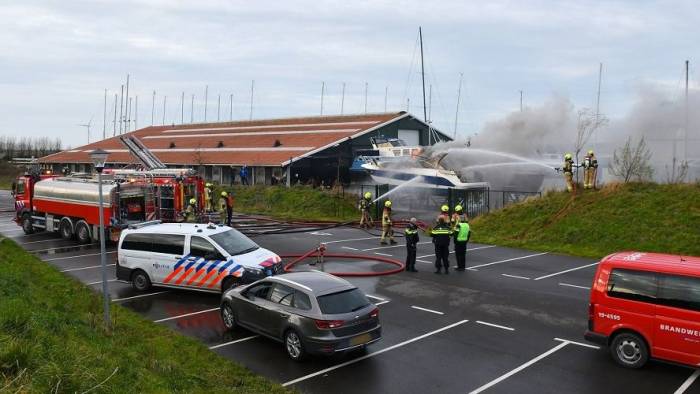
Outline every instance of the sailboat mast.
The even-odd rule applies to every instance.
[[[424,119],[426,123],[428,122],[426,102],[425,82],[424,61],[423,44],[422,33],[422,29],[419,25],[419,39],[420,43],[421,63],[422,88],[423,103],[424,115]]]

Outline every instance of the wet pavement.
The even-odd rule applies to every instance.
[[[466,272],[451,271],[448,276],[433,274],[432,243],[423,235],[418,248],[418,273],[402,273],[386,276],[348,279],[365,291],[380,308],[384,337],[365,352],[299,362],[289,360],[281,344],[241,329],[226,333],[218,313],[220,295],[158,288],[140,294],[127,284],[116,281],[114,271],[115,245],[108,246],[109,290],[112,301],[185,335],[195,338],[222,356],[243,364],[251,370],[302,392],[317,393],[563,393],[700,393],[700,382],[692,383],[699,373],[688,368],[651,361],[643,370],[628,370],[617,366],[605,350],[596,348],[582,339],[587,323],[588,296],[596,261],[588,259],[479,244],[469,244]],[[11,220],[13,212],[2,211],[0,215],[0,233],[66,274],[76,278],[97,291],[101,291],[99,244],[79,246],[54,234],[38,233],[26,236]],[[341,227],[303,233],[253,236],[257,243],[281,255],[305,252],[322,242],[326,243],[329,253],[347,253],[405,259],[405,246],[380,246],[377,237],[355,228]],[[326,271],[386,270],[386,266],[374,262],[334,259],[323,265]],[[9,194],[0,190],[0,208],[12,208]],[[245,222],[254,235],[255,223]],[[267,232],[271,226],[267,223],[258,230]]]

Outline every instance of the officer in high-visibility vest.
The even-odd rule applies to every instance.
[[[210,183],[206,183],[205,185],[204,192],[205,212],[211,212],[212,210],[213,185]]]
[[[405,270],[408,272],[418,272],[415,268],[416,257],[417,251],[417,244],[419,241],[418,228],[416,224],[417,221],[416,218],[411,218],[405,230],[404,231],[406,243],[406,249],[407,253]]]
[[[449,246],[452,233],[449,223],[445,221],[444,217],[440,216],[436,225],[429,233],[433,240],[435,251],[436,261],[435,259],[436,274],[440,274],[443,267],[445,270],[445,274],[449,274]]]
[[[196,199],[192,197],[189,201],[188,205],[185,210],[185,221],[189,223],[195,223],[196,221]]]
[[[465,271],[466,256],[467,244],[470,238],[471,233],[469,223],[464,221],[458,224],[455,230],[454,240],[455,242],[455,253],[457,261],[457,271]]]
[[[387,245],[386,239],[389,239],[390,243],[393,245],[397,244],[393,237],[392,220],[391,216],[392,216],[391,208],[392,204],[390,200],[386,200],[384,204],[384,209],[382,215],[382,233],[380,241],[380,245]]]
[[[369,192],[365,192],[363,197],[358,204],[358,208],[361,212],[360,227],[363,228],[373,228],[373,221],[371,217],[370,210],[372,203],[371,198],[372,200],[372,194]]]
[[[593,150],[589,150],[587,155],[584,158],[582,165],[584,169],[584,189],[591,189],[595,188],[596,183],[596,179],[598,164],[597,159],[594,154]]]

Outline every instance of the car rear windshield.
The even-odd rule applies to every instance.
[[[334,293],[318,297],[318,302],[322,313],[327,314],[340,314],[354,312],[370,304],[369,300],[367,298],[359,289],[356,288],[336,293]]]
[[[236,230],[233,229],[209,236],[211,239],[228,252],[232,256],[251,252],[260,248],[257,244]]]

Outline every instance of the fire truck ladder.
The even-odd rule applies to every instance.
[[[166,168],[166,165],[159,159],[140,141],[134,135],[120,135],[120,141],[129,149],[130,153],[142,163],[147,170],[162,169]]]

